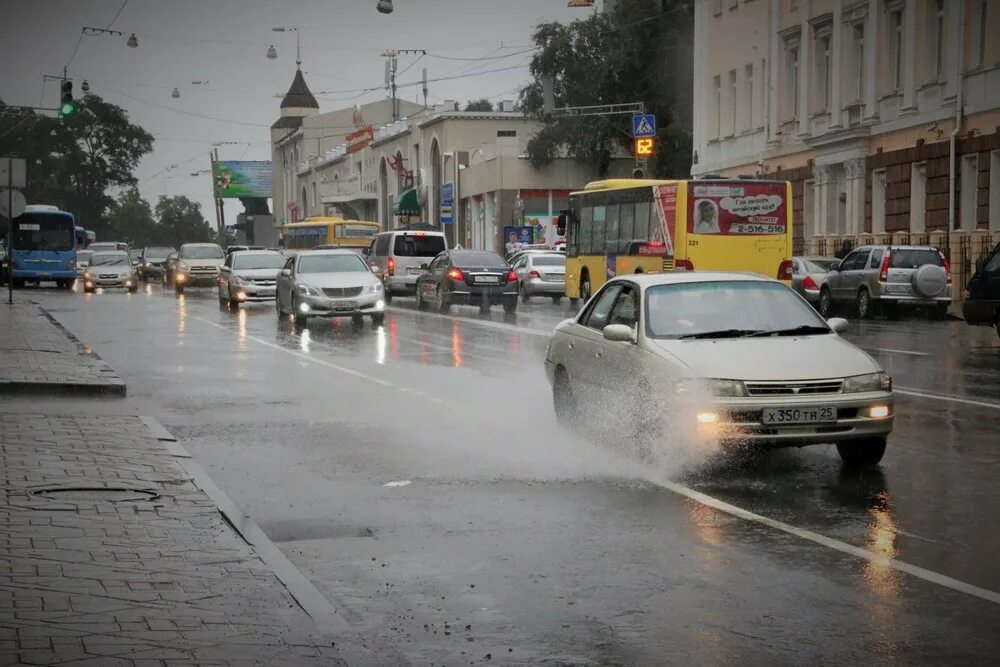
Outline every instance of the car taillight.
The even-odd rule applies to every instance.
[[[883,283],[887,282],[890,259],[891,250],[887,249],[883,257],[880,269],[879,282]]]
[[[793,264],[791,260],[784,260],[779,265],[777,276],[777,280],[792,280],[793,276]]]
[[[941,251],[938,251],[941,258],[943,262],[946,273],[946,281],[948,286],[952,286],[952,275],[950,267],[950,263]]]
[[[393,258],[389,258],[387,268],[389,276],[394,276],[395,268],[395,262]]]
[[[529,271],[529,276],[532,277],[537,278],[541,278],[541,274],[536,270],[532,269],[534,270]]]
[[[452,268],[452,269],[448,271],[447,276],[449,279],[457,281],[464,281],[464,276],[462,271],[456,268]]]
[[[675,260],[675,270],[683,270],[692,271],[694,270],[694,266],[692,261],[688,259]]]
[[[816,283],[810,275],[806,275],[802,283],[804,289],[814,291],[820,289]]]
[[[517,281],[517,276],[516,271],[510,270],[507,276],[507,282],[509,283]],[[532,275],[538,276],[538,273],[535,271],[531,271]]]

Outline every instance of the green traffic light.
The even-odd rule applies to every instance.
[[[66,102],[61,105],[59,114],[62,116],[66,116],[70,115],[75,112],[76,107],[74,103],[70,102]]]

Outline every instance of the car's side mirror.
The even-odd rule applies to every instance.
[[[290,269],[286,268],[283,268],[279,274],[283,277],[291,277],[292,273]]]
[[[833,331],[839,334],[847,330],[849,325],[848,320],[843,318],[835,317],[827,320],[827,323]]]
[[[602,332],[605,339],[614,342],[634,342],[635,336],[633,328],[624,324],[613,324],[605,326]]]

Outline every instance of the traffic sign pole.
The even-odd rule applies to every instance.
[[[12,275],[13,265],[13,246],[14,224],[13,206],[14,160],[8,157],[7,173],[8,177],[7,192],[8,200],[7,204],[8,220],[7,251],[6,250],[7,264],[8,304],[13,305],[13,279]]]

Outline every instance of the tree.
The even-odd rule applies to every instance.
[[[129,122],[127,112],[91,93],[78,101],[76,112],[60,119],[31,113],[16,120],[5,105],[0,101],[0,118],[13,120],[7,132],[0,134],[0,155],[26,158],[28,165],[28,182],[25,194],[29,202],[56,205],[75,214],[78,224],[96,232],[99,238],[109,238],[112,232],[109,222],[109,214],[114,202],[109,191],[115,188],[133,188],[137,183],[134,172],[141,159],[153,149],[153,137],[143,129]]]
[[[547,117],[543,114],[542,79],[550,76],[557,107],[643,102],[647,112],[658,115],[658,149],[650,164],[650,176],[685,177],[691,172],[691,100],[693,25],[693,0],[618,0],[612,12],[599,13],[567,25],[554,22],[537,25],[533,40],[540,50],[533,56],[530,67],[534,81],[521,91],[520,106],[527,114],[544,122],[542,128],[529,141],[526,152],[533,166],[540,167],[565,154],[584,162],[603,176],[607,174],[614,154],[631,148],[630,120],[627,116]]]
[[[155,220],[149,203],[141,197],[135,187],[122,192],[112,208],[109,221],[111,235],[116,239],[130,242],[136,247],[158,244],[162,241],[162,236]]]
[[[161,196],[156,206],[155,212],[159,227],[161,242],[174,247],[178,247],[185,243],[210,242],[215,240],[215,236],[208,223],[203,217],[200,204],[191,200],[184,196],[175,196],[171,197]]]
[[[485,98],[480,98],[482,99],[468,101],[463,111],[470,112],[492,112],[494,109],[492,102]]]

